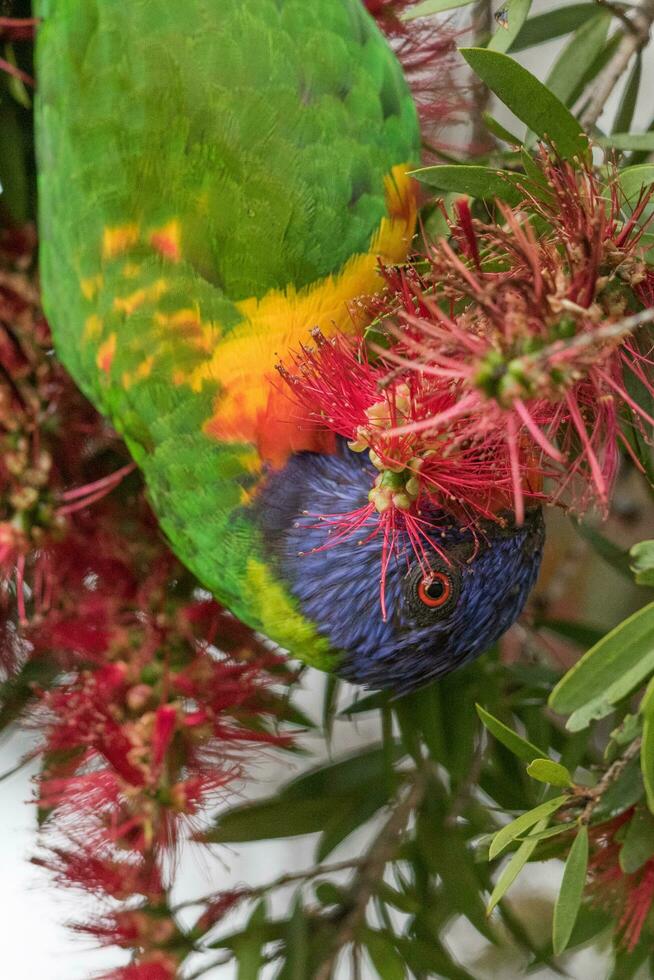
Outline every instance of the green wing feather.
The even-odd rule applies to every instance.
[[[358,0],[51,0],[39,0],[37,12],[43,19],[37,49],[39,88],[37,110],[42,278],[45,304],[59,354],[81,387],[124,435],[147,480],[155,510],[178,555],[236,615],[312,662],[328,666],[335,656],[299,612],[267,563],[250,507],[263,470],[254,438],[244,431],[222,439],[208,428],[228,385],[219,367],[232,357],[256,360],[274,333],[265,316],[247,318],[242,303],[299,295],[333,282],[353,260],[372,251],[388,212],[388,179],[394,168],[417,159],[418,131],[415,110],[397,62]],[[258,397],[266,379],[249,377],[244,364],[243,398]],[[315,324],[307,312],[306,331]]]

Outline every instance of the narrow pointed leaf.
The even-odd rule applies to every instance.
[[[462,48],[461,52],[468,63],[475,72],[513,113],[541,138],[549,140],[563,157],[568,158],[585,156],[588,151],[588,141],[578,121],[555,95],[533,75],[505,54],[480,48]]]
[[[625,135],[631,129],[642,78],[642,52],[638,52],[623,93],[618,111],[614,120],[613,129],[615,135]]]
[[[531,763],[534,759],[546,758],[546,754],[532,743],[522,737],[492,715],[477,703],[476,709],[481,721],[492,735],[516,756],[524,761]]]
[[[654,678],[651,679],[639,708],[643,718],[643,726],[640,756],[641,767],[647,802],[650,812],[654,813]]]
[[[639,164],[637,165],[628,167],[619,172],[619,180],[622,191],[626,199],[633,204],[637,200],[640,193],[654,183],[654,164]]]
[[[512,51],[517,52],[549,41],[555,38],[564,36],[574,31],[587,21],[597,15],[597,7],[595,3],[578,3],[547,11],[531,18],[524,24],[512,46]]]
[[[609,712],[611,708],[645,681],[654,670],[654,603],[650,603],[614,628],[602,640],[589,650],[555,687],[549,699],[549,705],[555,711],[564,715],[576,713],[576,717],[568,723],[569,730],[581,730],[593,719]]]
[[[491,860],[498,856],[512,841],[540,821],[545,820],[542,830],[546,826],[547,820],[553,814],[566,802],[568,796],[560,796],[553,799],[546,801],[533,809],[523,814],[497,832],[494,837],[489,849],[489,856]]]
[[[518,185],[525,182],[525,178],[512,172],[476,165],[440,165],[422,169],[414,172],[414,176],[423,183],[443,191],[460,193],[481,199],[499,198],[510,204],[517,204],[524,198],[524,194],[518,189]]]
[[[586,74],[605,45],[612,14],[600,10],[595,17],[584,24],[576,31],[555,62],[547,79],[547,87],[565,104],[569,104],[585,78]]]
[[[487,908],[487,915],[491,914],[496,905],[500,902],[519,874],[533,853],[538,844],[538,840],[528,840],[523,842],[513,855],[503,870],[491,895]],[[536,824],[536,832],[545,829],[547,820],[543,819]]]
[[[263,965],[263,946],[261,928],[266,922],[266,902],[263,898],[255,907],[247,923],[247,928],[240,940],[236,941],[233,947],[238,965],[237,980],[256,980],[260,975],[260,971]]]
[[[622,842],[619,858],[620,867],[625,874],[632,874],[636,872],[654,856],[654,815],[647,809],[640,807],[636,811],[627,825]]]
[[[580,907],[587,874],[589,843],[587,826],[583,826],[575,838],[566,862],[561,887],[554,910],[553,927],[553,947],[555,955],[559,955],[566,949],[573,931]]]
[[[379,977],[383,980],[405,980],[406,972],[403,959],[397,951],[389,936],[385,933],[367,929],[362,937],[371,960]]]
[[[532,0],[514,0],[507,12],[508,22],[504,25],[500,25],[488,44],[490,50],[505,52],[509,51],[528,16],[532,5]]]
[[[629,553],[631,560],[630,566],[635,578],[636,583],[640,585],[650,586],[654,586],[654,540],[646,540],[638,543],[631,548]]]

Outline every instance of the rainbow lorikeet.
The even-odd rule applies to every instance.
[[[360,0],[39,0],[37,134],[43,295],[58,354],[91,401],[114,422],[145,476],[153,506],[174,550],[207,588],[237,616],[307,662],[369,685],[405,691],[482,653],[517,616],[536,575],[542,540],[540,517],[531,515],[522,527],[489,527],[479,548],[453,518],[438,527],[439,548],[458,560],[441,562],[428,583],[420,567],[399,563],[388,569],[385,617],[378,601],[380,542],[376,537],[314,552],[321,533],[305,515],[337,513],[367,498],[373,477],[367,460],[297,421],[295,406],[273,377],[277,360],[303,343],[316,325],[326,334],[355,329],[348,303],[381,287],[379,263],[401,264],[408,254],[416,223],[415,189],[407,174],[419,160],[420,138],[416,109],[396,57]]]

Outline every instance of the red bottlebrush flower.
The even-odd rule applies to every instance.
[[[485,223],[473,218],[466,202],[460,202],[452,233],[459,252],[445,239],[427,246],[428,271],[410,290],[395,288],[389,301],[391,332],[397,343],[387,354],[389,361],[457,387],[457,404],[432,415],[433,431],[455,423],[475,441],[493,432],[503,432],[512,463],[515,510],[520,520],[526,487],[521,459],[525,454],[556,479],[549,499],[582,510],[595,502],[605,509],[617,468],[621,418],[627,417],[645,434],[654,421],[631,397],[622,379],[627,371],[652,392],[649,354],[642,354],[631,335],[640,320],[627,317],[644,294],[648,273],[641,254],[642,217],[650,195],[643,195],[629,217],[624,215],[616,178],[605,188],[591,169],[551,158],[542,150],[539,161],[544,186],[536,188],[525,178],[523,204],[513,209],[498,202],[503,224]],[[430,432],[429,418],[405,428]],[[531,221],[540,222],[538,234]]]
[[[425,372],[421,374],[403,366],[393,371],[382,350],[375,364],[367,358],[365,342],[339,336],[328,340],[318,331],[313,332],[316,349],[303,348],[291,366],[279,366],[280,373],[307,414],[307,421],[320,423],[347,440],[352,451],[367,453],[371,463],[371,486],[368,505],[349,514],[315,515],[330,529],[329,547],[353,532],[382,533],[384,540],[381,575],[381,601],[384,608],[384,581],[390,560],[402,550],[399,542],[409,542],[417,558],[429,569],[428,551],[436,547],[426,530],[438,525],[439,513],[447,512],[472,525],[481,518],[494,519],[510,506],[512,481],[511,459],[499,434],[489,429],[482,437],[472,438],[452,416],[459,412],[459,387]],[[436,430],[431,421],[436,414],[443,420]],[[530,491],[535,498],[539,495],[535,486]]]
[[[179,963],[171,954],[153,954],[145,960],[122,967],[103,975],[99,980],[174,980],[178,977]]]
[[[637,811],[632,807],[612,820],[592,828],[590,832],[592,850],[588,868],[589,880],[588,891],[593,904],[606,909],[616,918],[616,930],[620,943],[631,953],[638,944],[645,924],[654,904],[654,859],[648,859],[635,873],[625,874],[620,865],[621,840],[624,829]]]
[[[100,898],[127,901],[141,894],[152,907],[160,903],[165,892],[159,867],[155,863],[145,860],[142,855],[131,852],[114,853],[108,846],[98,848],[85,841],[73,837],[67,847],[53,846],[43,855],[32,859],[34,863],[50,871],[59,885],[81,889]]]
[[[173,957],[167,956],[156,960],[151,958],[140,963],[132,963],[128,966],[124,966],[105,974],[101,980],[177,980],[179,964]]]

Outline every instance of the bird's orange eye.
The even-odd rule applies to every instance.
[[[450,580],[446,574],[438,572],[432,572],[429,576],[423,579],[418,586],[418,596],[421,602],[426,606],[430,608],[436,609],[445,605],[450,598],[452,591],[452,586]]]

